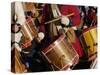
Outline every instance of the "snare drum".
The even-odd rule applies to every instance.
[[[31,21],[31,23],[28,22],[24,25],[22,25],[21,30],[22,34],[23,34],[22,38],[21,43],[22,46],[26,44],[31,44],[30,43],[35,37],[36,41],[38,41],[39,43],[38,32],[35,26],[35,24],[34,26]],[[30,46],[31,45],[29,45],[29,46]]]
[[[96,58],[97,50],[97,27],[91,27],[93,28],[89,28],[85,29],[80,37],[80,40],[85,53],[87,56],[89,60],[90,61]]]
[[[56,67],[56,70],[65,70],[69,68],[71,68],[69,67],[78,63],[79,57],[77,53],[73,48],[68,41],[66,37],[66,35],[62,34],[61,36],[56,39],[58,40],[56,40],[50,45],[42,51],[43,54],[48,61],[49,63],[53,65],[53,69],[54,71]]]

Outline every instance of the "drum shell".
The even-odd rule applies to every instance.
[[[83,49],[85,53],[85,54],[89,60],[89,61],[92,60],[96,57],[97,51],[97,28],[96,27],[93,27],[85,29],[80,37],[80,39]]]
[[[78,63],[79,57],[77,53],[70,44],[69,44],[65,35],[61,35],[59,38],[46,48],[45,48],[42,52],[45,57],[49,62],[49,63],[53,64],[57,69],[58,67],[58,70],[64,70],[69,68],[69,67]]]
[[[25,24],[27,25],[22,25],[22,27],[21,31],[23,35],[22,37],[21,44],[22,45],[23,45],[32,41],[34,38],[38,41],[39,41],[38,38],[38,33],[36,29],[35,29],[33,25],[31,25]]]

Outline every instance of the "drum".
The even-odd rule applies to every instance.
[[[66,37],[66,35],[62,34],[62,35],[58,37],[55,41],[46,48],[43,50],[42,49],[42,53],[44,56],[53,67],[53,70],[65,70],[78,63],[79,57],[77,53],[73,48],[68,41]]]
[[[85,29],[80,37],[80,40],[85,53],[87,56],[89,61],[90,61],[96,58],[97,50],[97,27],[93,27]]]
[[[26,66],[22,63],[21,58],[20,52],[18,51],[16,47],[12,50],[11,55],[11,71],[17,73],[23,73],[27,71],[26,68]]]
[[[22,47],[27,44],[29,47],[31,44],[30,42],[35,38],[38,43],[40,40],[38,36],[38,32],[35,26],[35,24],[34,26],[31,21],[31,24],[27,22],[27,24],[23,25],[22,26],[21,31],[23,35],[22,37],[21,44]],[[28,45],[29,43],[30,45]]]

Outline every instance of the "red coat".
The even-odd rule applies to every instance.
[[[73,13],[74,13],[74,15],[70,17],[69,17],[71,21],[73,26],[75,26],[79,25],[81,21],[80,14],[79,10],[77,6],[69,5],[61,5],[59,8],[60,11],[62,15],[67,15]]]
[[[66,15],[65,16],[69,14],[74,13],[74,15],[68,18],[71,20],[72,24],[72,26],[76,26],[80,25],[81,20],[80,13],[80,12],[77,6],[69,5],[62,5],[58,7],[60,8],[59,9],[62,15]],[[82,57],[84,54],[81,46],[78,38],[76,37],[74,44],[73,42],[72,45],[79,55],[79,57]]]

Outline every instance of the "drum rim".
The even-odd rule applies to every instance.
[[[96,26],[92,26],[94,27],[90,27],[83,30],[82,33],[88,32],[87,31],[98,27]]]
[[[87,28],[81,32],[83,33],[79,36],[82,37],[84,33],[88,32],[88,31],[96,28],[97,30],[97,26],[92,27],[88,28]]]

